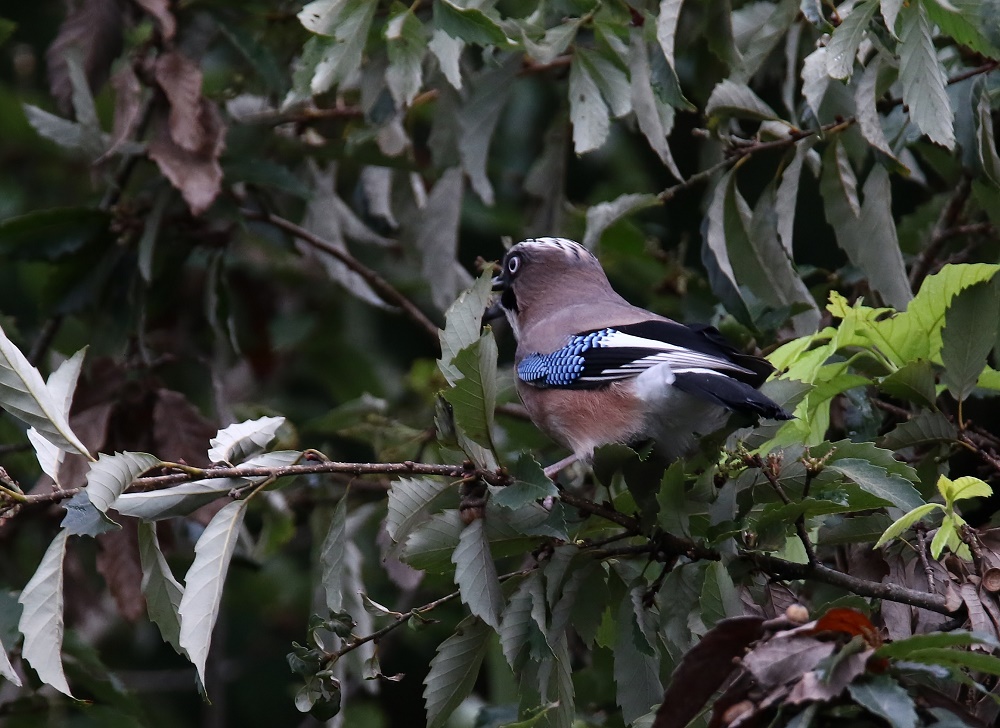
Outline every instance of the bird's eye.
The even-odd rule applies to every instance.
[[[511,275],[515,274],[519,270],[520,262],[520,257],[515,255],[510,258],[507,263],[507,267],[508,271]]]

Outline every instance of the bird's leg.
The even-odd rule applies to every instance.
[[[551,480],[554,480],[556,475],[564,469],[579,459],[576,454],[573,454],[555,463],[544,468],[544,475]]]

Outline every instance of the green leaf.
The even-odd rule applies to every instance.
[[[16,23],[6,18],[0,18],[0,46],[2,46],[13,34],[18,26]],[[20,682],[18,681],[16,686],[20,687]]]
[[[430,517],[429,510],[433,502],[438,496],[451,488],[453,484],[444,479],[424,478],[401,478],[391,483],[388,495],[387,514],[385,522],[386,532],[395,543],[402,544],[417,526],[424,522]]]
[[[180,623],[179,610],[184,590],[174,577],[170,568],[160,549],[155,524],[138,522],[138,542],[142,576],[141,586],[150,620],[157,625],[163,639],[171,645],[178,654],[187,655],[179,643]]]
[[[403,108],[409,105],[419,91],[422,84],[422,61],[428,47],[423,25],[412,10],[398,3],[393,6],[393,14],[385,28],[384,35],[386,40],[390,65],[386,73],[386,83],[398,108]]]
[[[347,498],[345,493],[334,510],[333,516],[320,550],[321,582],[324,588],[327,608],[332,612],[340,612],[344,607],[344,595],[347,543],[346,521],[347,511]]]
[[[644,653],[637,648],[633,635],[633,626],[635,619],[631,597],[627,592],[619,607],[616,623],[613,672],[616,686],[616,702],[622,709],[622,718],[627,725],[631,724],[635,719],[649,712],[651,707],[662,700],[663,688],[659,678],[659,660],[657,656]]]
[[[62,487],[59,471],[66,453],[40,434],[35,428],[31,427],[26,431],[26,435],[35,452],[36,458],[43,472],[50,477],[57,487]]]
[[[595,250],[605,230],[619,220],[636,212],[661,204],[656,195],[647,193],[636,193],[632,194],[624,194],[611,201],[598,203],[587,209],[586,216],[586,230],[582,243],[588,249]]]
[[[919,663],[940,665],[950,668],[964,667],[974,671],[995,675],[1000,675],[1000,658],[989,654],[939,647],[929,647],[909,652],[906,656],[906,660]]]
[[[856,458],[842,458],[827,464],[826,468],[839,473],[851,480],[867,492],[889,502],[905,511],[909,511],[924,504],[923,500],[911,482],[867,460]]]
[[[873,548],[878,548],[890,541],[898,537],[916,523],[935,510],[943,510],[941,504],[925,504],[914,509],[905,514],[890,525],[881,536]]]
[[[492,206],[496,199],[487,172],[490,145],[504,108],[514,92],[516,73],[521,67],[521,62],[512,57],[497,68],[485,71],[474,78],[472,93],[466,99],[457,115],[457,119],[460,131],[457,144],[462,166],[468,177],[471,187],[486,205]]]
[[[952,647],[962,647],[980,644],[997,646],[995,638],[989,638],[983,635],[963,630],[955,630],[950,632],[939,632],[915,635],[911,637],[885,644],[876,650],[874,657],[903,660],[907,660],[912,653],[921,651],[929,648],[942,649]]]
[[[459,542],[451,558],[455,566],[455,581],[459,588],[462,600],[469,608],[471,612],[496,630],[500,629],[500,615],[503,609],[504,602],[496,569],[490,550],[490,545],[486,536],[484,519],[478,518],[464,528],[459,536]]]
[[[884,719],[894,728],[917,728],[918,718],[914,702],[906,690],[894,679],[888,675],[877,675],[850,683],[848,689],[852,698],[870,712]]]
[[[903,6],[901,12],[900,51],[900,80],[903,86],[902,99],[909,109],[910,118],[916,126],[934,142],[950,149],[954,148],[955,141],[954,116],[946,89],[946,77],[933,42],[931,22],[924,2],[912,2]]]
[[[476,343],[461,351],[454,359],[454,365],[463,376],[444,396],[453,407],[455,423],[458,430],[472,441],[494,451],[492,432],[496,398],[497,376],[496,372],[497,348],[492,332],[488,330]]]
[[[852,73],[858,49],[874,14],[880,5],[872,0],[855,5],[849,14],[834,31],[827,46],[827,71],[831,77],[839,79],[848,79]]]
[[[738,593],[728,570],[721,562],[711,562],[706,569],[704,582],[701,592],[702,620],[707,628],[716,624],[719,620],[729,617],[739,616],[743,614],[743,610]]]
[[[630,79],[632,103],[639,129],[661,161],[675,178],[679,180],[683,178],[674,160],[667,140],[673,128],[675,113],[674,109],[660,97],[654,93],[650,54],[663,53],[656,45],[646,40],[642,28],[633,28],[630,34],[629,75]]]
[[[451,557],[459,543],[460,535],[464,528],[458,509],[449,509],[436,514],[425,522],[417,526],[407,538],[403,552],[405,561],[414,568],[435,573],[443,573],[451,571],[453,565]]]
[[[549,496],[557,496],[559,492],[555,485],[545,474],[541,466],[530,453],[521,453],[510,471],[512,482],[505,486],[490,486],[491,498],[496,504],[506,508],[515,509]]]
[[[972,476],[963,476],[953,481],[942,474],[938,479],[937,487],[949,506],[958,500],[976,497],[988,497],[992,495],[992,488],[986,483],[980,479]]]
[[[934,408],[937,399],[935,373],[930,361],[920,359],[906,364],[881,380],[878,384],[879,389],[895,397],[913,402],[923,407]]]
[[[727,79],[716,85],[711,94],[706,105],[705,112],[706,116],[742,118],[751,119],[762,121],[780,119],[777,113],[747,86]]]
[[[960,544],[958,533],[958,527],[956,521],[956,517],[950,513],[946,513],[939,528],[930,545],[930,552],[935,560],[939,559],[943,551],[946,546],[953,546],[956,542]]]
[[[875,55],[868,63],[855,88],[855,101],[858,125],[866,141],[873,147],[894,160],[894,155],[885,134],[876,104],[878,92],[877,87],[879,74],[882,66],[882,59],[880,55]]]
[[[38,210],[0,221],[0,250],[6,256],[16,259],[58,261],[91,245],[99,245],[110,239],[109,227],[111,222],[110,215],[104,211],[81,207]]]
[[[249,480],[233,478],[213,478],[190,483],[186,483],[170,488],[139,493],[124,493],[114,503],[114,509],[123,515],[136,517],[148,521],[155,521],[189,514],[203,505],[226,495],[233,489],[248,484]]]
[[[530,655],[535,656],[540,654],[540,649],[546,644],[541,628],[532,614],[535,609],[533,595],[541,586],[541,571],[535,570],[525,577],[511,596],[501,616],[501,622],[498,632],[503,653],[512,670],[518,673]]]
[[[306,27],[327,37],[312,38],[307,42],[294,79],[295,91],[306,95],[323,93],[351,77],[361,64],[366,40],[378,3],[373,0],[319,0],[306,6],[298,16]],[[325,6],[319,20],[314,22],[316,30],[306,22],[313,6]]]
[[[121,494],[143,473],[161,464],[160,459],[146,453],[122,452],[111,455],[102,453],[97,461],[91,463],[87,476],[87,492],[92,503],[101,511],[107,511]]]
[[[549,64],[565,52],[576,36],[578,30],[583,22],[583,18],[572,18],[558,25],[548,28],[545,32],[540,41],[534,41],[527,32],[527,28],[522,26],[522,40],[526,53],[533,59],[541,64]]]
[[[983,326],[984,321],[996,316],[1000,306],[996,285],[991,281],[966,288],[953,298],[945,316],[945,324],[941,332],[942,338],[941,358],[945,368],[942,379],[956,399],[961,402],[975,389],[977,382],[987,363],[987,357],[996,343],[997,331],[995,326]]]
[[[24,608],[17,628],[24,636],[22,655],[36,672],[40,680],[66,695],[72,697],[63,668],[61,655],[64,627],[63,563],[69,534],[66,530],[61,530],[47,548],[37,569],[18,597],[18,601]]]
[[[995,59],[1000,58],[1000,49],[996,44],[998,40],[995,30],[991,39],[984,31],[992,24],[995,29],[1000,5],[994,0],[947,0],[947,2],[927,2],[925,6],[930,22],[939,27],[942,33],[955,39],[959,44],[967,46],[982,55]]]
[[[224,37],[244,58],[273,95],[286,92],[288,86],[287,71],[283,69],[272,52],[271,47],[262,42],[265,37],[255,37],[240,24],[228,21],[221,13],[211,13],[214,23]],[[259,156],[256,161],[266,161]]]
[[[570,118],[572,123],[574,150],[579,155],[595,150],[604,144],[610,129],[609,110],[601,94],[599,86],[584,64],[574,55],[570,68],[569,84]]]
[[[285,417],[261,417],[255,420],[249,420],[231,425],[218,431],[215,437],[210,440],[211,447],[208,451],[208,457],[211,462],[237,464],[248,457],[261,453],[274,438],[278,429],[285,422]]]
[[[101,534],[120,529],[120,525],[109,517],[92,503],[86,490],[82,490],[71,498],[63,502],[62,506],[66,509],[66,513],[60,525],[71,535],[89,536],[94,537]]]
[[[578,58],[580,63],[597,85],[613,117],[619,118],[632,111],[629,80],[627,75],[614,61],[609,59],[602,53],[579,46],[574,50],[574,62]]]
[[[67,394],[62,383],[50,388],[38,372],[0,328],[0,405],[9,413],[34,428],[53,444],[69,453],[79,453],[92,460],[88,450],[70,428],[66,406]]]
[[[994,185],[1000,185],[1000,155],[998,155],[992,120],[992,110],[990,102],[990,95],[984,91],[979,94],[976,106],[975,124],[977,132],[976,136],[978,160],[985,174]]]
[[[472,286],[461,293],[445,314],[445,327],[439,334],[442,355],[438,362],[438,366],[448,383],[453,386],[463,376],[454,364],[454,360],[461,351],[471,346],[479,340],[483,315],[491,294],[492,272],[487,268]]]
[[[452,713],[469,694],[474,686],[481,664],[488,648],[491,631],[487,625],[471,615],[459,623],[454,634],[439,645],[435,656],[431,661],[429,671],[424,681],[423,695],[427,714],[427,728],[439,728],[445,724]]]
[[[211,642],[212,632],[219,612],[225,579],[246,511],[247,500],[240,500],[227,504],[212,519],[195,545],[195,557],[185,577],[185,590],[178,609],[180,624],[179,643],[197,669],[200,682],[205,685],[205,665]]]
[[[829,519],[819,531],[818,543],[831,546],[836,545],[862,543],[870,543],[878,539],[881,535],[891,524],[889,517],[883,514],[872,514],[839,519]]]
[[[510,45],[510,41],[501,27],[481,10],[474,8],[462,8],[447,0],[434,0],[433,15],[435,25],[450,36],[478,45],[491,45],[503,47]]]
[[[664,473],[656,497],[659,508],[658,517],[658,523],[663,530],[676,535],[686,535],[689,531],[689,518],[686,506],[687,499],[685,485],[685,477],[683,461],[676,461]]]
[[[879,440],[879,445],[894,451],[900,450],[904,448],[943,442],[955,442],[958,438],[957,428],[946,416],[939,412],[920,411],[916,416],[909,420],[901,423],[893,430]]]

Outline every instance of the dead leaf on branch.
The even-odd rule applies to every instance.
[[[167,120],[161,115],[156,121],[156,131],[149,145],[148,154],[175,188],[179,190],[194,216],[200,215],[210,206],[220,192],[223,173],[218,160],[225,143],[225,126],[214,104],[202,98],[200,104],[203,135],[202,143],[196,152],[189,151],[176,144],[171,136]]]
[[[142,106],[142,87],[134,70],[130,64],[124,64],[112,77],[110,83],[115,92],[115,104],[112,135],[109,149],[96,161],[99,163],[109,158],[119,150],[133,135],[139,125]]]
[[[137,519],[122,517],[116,513],[113,518],[122,525],[122,529],[104,533],[96,537],[99,548],[96,558],[96,567],[103,577],[122,617],[131,622],[137,622],[145,613],[145,600],[141,590],[142,572],[139,556],[138,542]]]
[[[156,20],[159,27],[160,33],[164,41],[171,41],[174,37],[176,33],[176,21],[169,8],[169,0],[134,0],[132,1]]]
[[[210,464],[207,454],[208,442],[215,435],[218,428],[204,416],[182,393],[166,389],[159,389],[153,411],[153,435],[157,455],[165,460],[176,462],[182,461],[192,466],[203,467]]]
[[[176,50],[163,54],[157,59],[154,70],[156,81],[165,94],[170,105],[169,120],[169,134],[174,143],[185,151],[197,153],[206,148],[208,127],[202,117],[202,75],[199,67],[194,61]]]
[[[67,54],[76,50],[91,90],[96,93],[107,77],[112,61],[121,53],[123,18],[122,8],[117,0],[79,0],[68,4],[67,15],[46,54],[50,90],[61,113],[66,116],[71,115],[73,108],[72,101],[73,89],[67,65]]]

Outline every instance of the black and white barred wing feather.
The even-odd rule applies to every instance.
[[[648,321],[640,323],[585,332],[572,336],[564,347],[548,354],[531,354],[518,363],[517,374],[522,381],[540,388],[553,387],[583,389],[600,388],[613,382],[638,377],[647,372],[646,380],[655,373],[657,381],[733,410],[786,420],[791,416],[757,389],[774,369],[763,359],[742,353],[729,345],[717,330],[711,327],[691,327],[668,321]]]

